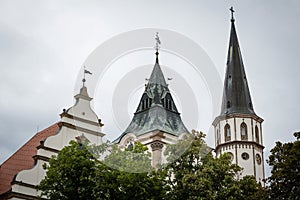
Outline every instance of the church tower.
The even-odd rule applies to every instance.
[[[231,21],[231,29],[229,45],[225,78],[224,83],[222,104],[220,116],[216,117],[213,123],[215,135],[215,149],[217,156],[224,153],[229,153],[231,156],[232,162],[243,168],[242,173],[236,178],[240,178],[246,175],[253,175],[259,183],[265,178],[264,169],[264,163],[263,150],[264,148],[262,140],[262,125],[263,119],[255,113],[248,86],[247,79],[243,63],[241,52],[235,27],[235,20],[233,16],[234,9],[230,8],[232,16]]]
[[[156,167],[156,166],[164,161],[162,154],[165,148],[165,144],[172,144],[176,142],[181,135],[188,132],[188,131],[182,121],[171,94],[159,63],[158,53],[158,45],[157,43],[156,54],[156,61],[150,77],[141,98],[136,111],[131,122],[127,128],[113,143],[117,143],[120,148],[125,148],[134,141],[138,141],[147,146],[152,154],[152,166]],[[157,39],[159,40],[157,35]]]

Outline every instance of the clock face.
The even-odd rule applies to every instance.
[[[256,154],[256,160],[257,164],[259,164],[260,166],[261,162],[261,156],[258,154]]]
[[[249,158],[249,154],[245,152],[244,153],[243,152],[241,156],[244,160],[248,160]]]
[[[234,155],[230,152],[227,153],[230,155],[230,161],[233,161],[234,157]]]

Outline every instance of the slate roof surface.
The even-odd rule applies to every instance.
[[[223,97],[221,111],[221,115],[231,114],[235,113],[248,114],[255,114],[252,102],[245,71],[243,62],[240,48],[237,35],[233,18],[231,21],[231,29],[229,45],[227,63],[226,73],[224,82]]]
[[[154,66],[151,74],[145,89],[133,118],[131,122],[127,128],[113,143],[119,143],[122,137],[128,133],[133,133],[138,136],[154,131],[160,131],[171,134],[177,136],[183,133],[188,133],[187,129],[183,123],[174,101],[170,92],[159,63],[158,58],[158,52],[156,52],[156,62]]]

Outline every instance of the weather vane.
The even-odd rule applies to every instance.
[[[158,52],[158,51],[160,48],[161,42],[159,38],[158,32],[156,32],[155,41],[156,39],[156,44],[155,48],[157,52]]]
[[[234,21],[234,12],[235,12],[232,6],[231,7],[229,10],[231,11],[231,21]]]
[[[85,76],[85,74],[89,74],[92,75],[92,73],[90,71],[86,70],[85,65],[84,68],[84,72],[82,81],[83,83],[83,87],[86,81]]]

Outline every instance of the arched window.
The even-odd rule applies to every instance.
[[[258,144],[259,142],[259,130],[256,124],[255,129],[255,140]]]
[[[230,125],[228,124],[226,124],[224,128],[225,137],[225,141],[230,141],[231,139],[231,134]]]
[[[247,140],[248,139],[247,130],[247,125],[243,122],[240,127],[241,135],[241,139],[243,140]]]

